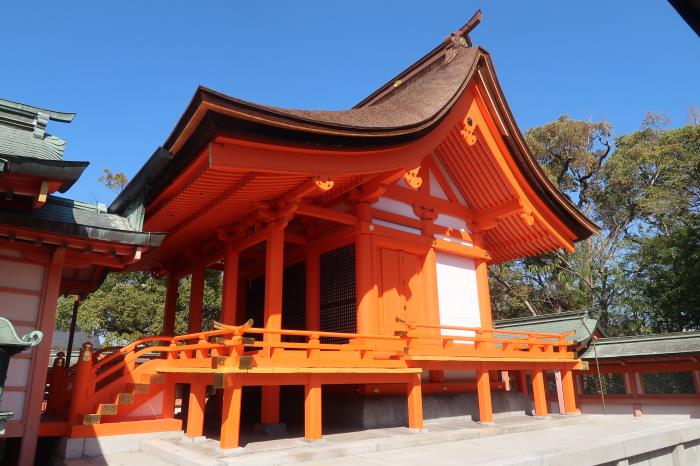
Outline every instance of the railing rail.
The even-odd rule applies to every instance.
[[[252,366],[298,365],[311,368],[314,364],[356,367],[360,365],[383,367],[405,367],[410,356],[427,354],[470,355],[496,352],[502,355],[556,352],[559,357],[575,357],[566,350],[574,342],[566,340],[573,332],[562,334],[423,324],[396,320],[407,329],[392,335],[364,334],[305,330],[270,329],[253,327],[252,319],[240,326],[231,326],[214,322],[214,330],[175,336],[158,336],[142,338],[120,348],[99,353],[103,357],[95,357],[89,344],[84,345],[72,379],[73,383],[70,419],[74,423],[77,413],[84,414],[126,381],[134,382],[142,366],[155,367],[178,365],[185,367],[215,367],[219,364],[242,367],[244,363]],[[444,335],[429,330],[468,332],[473,335]],[[322,338],[343,339],[346,343],[323,343]],[[282,341],[284,336],[301,337],[307,341]],[[257,340],[251,336],[263,336]]]

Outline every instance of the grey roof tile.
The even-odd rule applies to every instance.
[[[601,359],[630,357],[656,356],[695,353],[700,353],[700,331],[686,332],[606,338],[595,340],[595,346],[589,345],[588,349],[581,355],[582,359],[592,360],[596,358]]]
[[[66,146],[66,142],[60,138],[47,134],[42,138],[36,138],[31,131],[4,124],[0,124],[0,156],[4,155],[35,158],[50,160],[62,160],[64,151]]]
[[[494,328],[499,329],[529,332],[560,333],[565,333],[573,330],[575,333],[571,338],[577,342],[587,341],[595,331],[597,324],[597,320],[590,317],[587,312],[572,311],[570,312],[561,313],[510,319],[494,320]],[[504,338],[507,335],[499,335]]]

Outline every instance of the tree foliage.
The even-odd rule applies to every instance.
[[[576,121],[566,117],[527,132],[526,139],[533,153],[549,177],[572,201],[579,209],[601,226],[601,234],[579,243],[573,254],[557,251],[492,267],[491,281],[495,315],[500,318],[584,309],[588,309],[597,314],[610,333],[635,333],[700,328],[700,312],[696,287],[691,286],[699,271],[697,231],[700,208],[700,126],[694,125],[676,129],[666,129],[666,121],[658,115],[648,113],[639,130],[612,140],[612,127],[606,122]]]
[[[157,279],[146,272],[110,273],[98,290],[91,294],[80,304],[76,326],[82,331],[91,334],[99,335],[107,345],[121,345],[146,336],[160,335],[162,331],[163,317],[167,284],[165,278]],[[221,272],[208,270],[205,276],[205,286],[203,312],[203,328],[207,329],[211,328],[211,321],[218,318],[221,301]],[[187,278],[180,283],[176,315],[176,333],[186,333],[188,316],[190,289],[191,280]],[[56,328],[60,330],[69,330],[74,298],[64,297],[59,300]]]
[[[122,172],[113,172],[107,168],[103,168],[103,174],[97,180],[106,186],[109,190],[119,192],[128,184],[128,179],[126,175]]]

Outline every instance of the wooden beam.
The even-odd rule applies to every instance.
[[[347,213],[325,208],[303,203],[302,203],[297,210],[297,214],[300,215],[326,220],[346,225],[352,226],[356,225],[358,218],[354,215]]]

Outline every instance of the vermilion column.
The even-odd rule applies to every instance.
[[[478,300],[480,312],[480,317],[481,327],[485,329],[492,329],[493,325],[488,278],[488,266],[486,261],[482,259],[475,259],[475,263],[477,287]],[[471,235],[475,246],[482,248],[484,247],[482,235],[476,234]]]
[[[320,376],[316,375],[310,375],[308,383],[305,386],[305,438],[308,440],[320,440],[322,437],[322,388]]]
[[[281,329],[282,321],[282,300],[284,256],[284,227],[271,223],[268,227],[268,233],[266,247],[265,305],[264,314],[264,328],[269,329]],[[261,424],[274,424],[279,422],[279,386],[262,386]],[[271,344],[279,343],[282,339],[279,334],[266,334],[264,336],[264,342]],[[270,350],[267,356],[271,356],[274,350]]]
[[[376,332],[376,326],[375,322],[377,297],[377,289],[373,281],[372,259],[372,243],[371,234],[363,232],[357,235],[355,246],[355,264],[356,286],[357,314],[357,329],[358,333],[371,334]],[[356,205],[356,212],[358,217],[361,222],[370,223],[372,218],[371,211],[371,204],[367,202],[361,202]]]
[[[573,374],[571,369],[569,368],[561,370],[561,377],[563,394],[564,404],[566,414],[573,414],[577,413],[577,409],[575,395],[575,391],[573,379]]]
[[[241,407],[242,389],[240,376],[231,376],[232,385],[223,389],[223,402],[222,419],[220,439],[220,446],[222,449],[235,448],[239,447]]]
[[[538,417],[546,417],[548,413],[544,377],[542,369],[538,367],[531,371],[532,377],[533,398],[535,407],[535,415]]]
[[[163,319],[163,325],[162,334],[168,336],[174,336],[175,332],[175,320],[177,305],[179,284],[180,280],[175,274],[170,273],[167,278],[166,300],[165,303]]]
[[[284,228],[271,223],[268,227],[268,233],[266,245],[265,303],[264,314],[264,327],[268,329],[281,329],[282,319],[283,264],[284,258]],[[280,334],[264,334],[264,341],[272,343],[281,341]]]
[[[193,333],[201,331],[202,325],[202,314],[204,291],[204,286],[205,266],[195,263],[192,271],[191,278],[190,305],[188,323],[188,333]]]
[[[320,255],[318,251],[312,248],[307,251],[306,270],[306,304],[305,308],[306,316],[306,326],[307,330],[320,330]]]
[[[230,245],[226,247],[224,261],[224,270],[222,292],[222,302],[220,319],[222,323],[233,325],[240,323],[237,314],[238,285],[239,279],[238,275],[239,267],[239,252]]]
[[[206,398],[206,385],[199,383],[190,386],[186,435],[190,437],[199,437],[203,435],[204,429],[204,410]]]
[[[477,382],[477,391],[480,423],[485,424],[489,424],[493,423],[492,403],[491,398],[489,374],[488,370],[478,370],[476,374]]]
[[[526,371],[524,370],[519,370],[518,372],[517,370],[518,378],[518,390],[524,395],[529,397],[529,394],[527,382]]]

